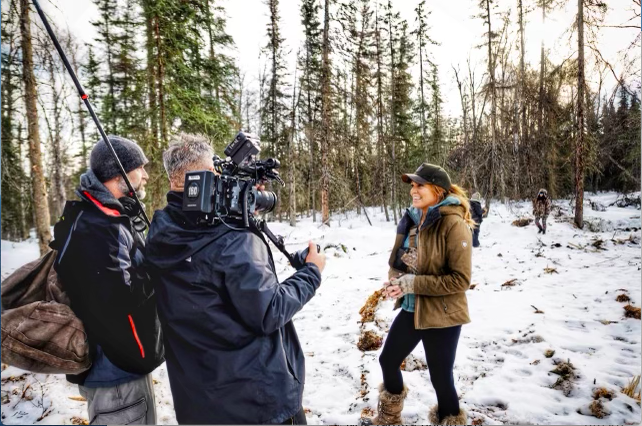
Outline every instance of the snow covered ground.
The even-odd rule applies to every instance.
[[[592,211],[587,199],[584,219],[598,224],[603,233],[575,229],[567,218],[550,216],[547,235],[538,235],[534,224],[521,228],[510,225],[517,217],[531,212],[530,202],[502,205],[496,202],[481,227],[481,248],[473,250],[473,289],[468,291],[471,323],[463,327],[456,360],[455,379],[462,404],[474,424],[638,424],[641,420],[640,404],[620,391],[641,369],[641,320],[624,317],[624,304],[615,300],[619,294],[626,294],[634,307],[641,304],[640,210],[610,206],[603,212]],[[371,330],[383,336],[397,313],[392,311],[393,301],[382,301],[375,314],[375,321],[361,325],[359,311],[370,294],[381,288],[387,273],[387,261],[394,238],[395,226],[379,209],[367,209],[374,226],[354,213],[334,215],[330,228],[319,226],[306,217],[294,228],[276,222],[270,227],[285,237],[291,250],[303,248],[309,238],[317,241],[329,256],[323,282],[315,297],[294,319],[306,357],[307,376],[303,402],[309,424],[355,424],[363,411],[376,410],[377,386],[382,380],[378,359],[380,351],[362,352],[355,346],[362,332]],[[86,403],[79,398],[77,387],[66,382],[63,376],[31,374],[15,368],[2,366],[2,424],[77,424],[87,420]],[[427,411],[436,401],[427,369],[402,372],[410,391],[403,414],[406,423],[428,424]],[[35,241],[15,244],[2,240],[2,278],[22,264],[38,257]],[[154,371],[158,423],[176,424],[165,365]],[[575,368],[565,381],[554,386],[561,376],[550,372],[568,361]],[[283,257],[274,250],[280,280],[293,272]],[[595,195],[587,193],[585,198],[608,205],[618,197],[614,193]],[[593,401],[596,388],[604,388],[615,396]],[[569,200],[555,202],[563,214],[570,214]],[[599,419],[592,414],[591,403],[595,412],[600,404],[605,417]],[[420,344],[412,354],[422,361],[423,349]],[[551,357],[544,356],[547,349],[555,352]]]

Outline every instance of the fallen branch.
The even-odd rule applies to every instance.
[[[542,314],[545,312],[538,309],[538,308],[533,305],[530,306],[533,307],[535,309],[535,313],[538,314]]]

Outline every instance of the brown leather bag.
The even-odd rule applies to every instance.
[[[71,310],[69,299],[57,278],[53,265],[57,254],[57,250],[51,250],[39,259],[22,266],[2,282],[1,291],[2,314],[1,319],[1,358],[4,363],[36,373],[63,374],[79,374],[89,369],[91,365],[87,337],[82,323]]]

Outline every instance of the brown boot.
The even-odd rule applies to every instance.
[[[399,425],[403,424],[401,414],[408,391],[407,387],[404,384],[402,394],[392,394],[385,389],[383,384],[379,385],[378,413],[376,417],[372,419],[366,418],[360,420],[360,425],[364,426],[371,425]]]
[[[451,415],[446,417],[440,422],[439,420],[438,405],[433,406],[429,412],[429,420],[432,425],[443,425],[447,426],[456,425],[467,425],[467,414],[465,410],[461,409],[457,415]]]

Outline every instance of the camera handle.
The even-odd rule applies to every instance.
[[[253,219],[252,222],[256,228],[267,236],[270,240],[286,257],[292,266],[297,270],[302,269],[305,265],[309,249],[307,248],[303,250],[295,252],[294,254],[290,254],[285,247],[283,236],[276,236],[268,227],[266,221]],[[317,250],[320,251],[320,246],[317,244]]]

